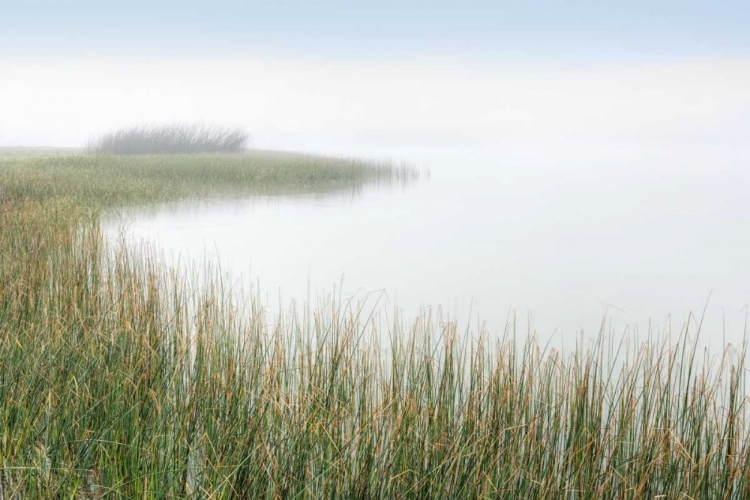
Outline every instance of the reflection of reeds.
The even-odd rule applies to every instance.
[[[365,328],[354,310],[331,304],[308,316],[287,315],[269,331],[260,304],[238,304],[218,278],[199,290],[189,288],[185,276],[168,272],[141,250],[105,248],[94,212],[108,204],[157,199],[162,193],[183,195],[236,182],[234,167],[218,163],[206,183],[185,164],[186,183],[171,191],[166,179],[179,178],[180,166],[157,162],[119,178],[113,172],[136,167],[122,163],[109,164],[115,180],[110,192],[99,182],[94,158],[23,162],[0,171],[0,186],[10,187],[0,201],[0,494],[4,498],[546,498],[748,498],[750,471],[744,350],[727,350],[722,358],[702,361],[686,331],[678,342],[583,346],[569,355],[543,351],[532,339],[521,343],[510,337],[493,345],[482,339],[466,343],[453,324],[436,324],[427,316],[406,328],[397,322],[386,334],[375,324]],[[87,182],[76,188],[69,179],[78,163]],[[150,170],[159,188],[138,182]],[[386,354],[377,344],[389,334],[392,341]],[[53,190],[56,175],[70,192]]]
[[[250,137],[248,133],[241,129],[220,127],[198,124],[181,124],[177,123],[157,126],[139,126],[118,130],[103,134],[90,142],[89,149],[92,153],[103,154],[132,155],[137,154],[180,154],[201,153],[234,152],[242,151],[246,147]]]

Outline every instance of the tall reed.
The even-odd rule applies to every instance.
[[[585,499],[696,498],[744,499],[750,497],[750,480],[745,350],[728,347],[721,357],[703,356],[687,323],[678,339],[637,343],[604,341],[565,353],[542,349],[533,339],[519,339],[512,330],[492,343],[485,335],[467,339],[453,323],[442,324],[429,317],[386,324],[369,321],[356,309],[332,300],[307,314],[287,313],[268,326],[262,305],[228,292],[218,273],[203,288],[193,288],[186,276],[165,268],[145,250],[105,246],[97,217],[111,193],[71,186],[71,197],[46,185],[69,160],[57,159],[55,164],[24,164],[24,173],[0,171],[0,180],[16,179],[0,208],[0,499],[15,498],[545,498]],[[176,191],[184,195],[221,187],[230,180],[217,173],[213,183],[189,183]],[[147,201],[162,192],[146,187],[115,198],[115,203],[135,202],[143,192]]]

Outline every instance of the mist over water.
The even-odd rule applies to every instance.
[[[535,330],[539,337],[571,346],[581,331],[594,336],[605,319],[609,334],[679,332],[692,311],[691,329],[694,333],[705,306],[702,341],[719,349],[723,342],[742,342],[750,293],[750,197],[750,172],[742,159],[712,155],[712,148],[624,147],[615,143],[573,150],[570,144],[539,143],[536,148],[512,151],[507,148],[394,148],[388,156],[431,168],[429,177],[408,185],[375,186],[356,193],[220,200],[130,211],[108,222],[110,235],[125,221],[130,242],[152,241],[170,262],[201,262],[209,255],[248,290],[256,290],[272,311],[287,308],[292,300],[318,302],[329,296],[366,301],[366,307],[398,308],[407,320],[430,307],[476,331],[482,324],[492,336],[499,336],[515,315],[520,335]],[[384,148],[341,149],[341,154],[386,156]]]
[[[498,54],[487,58],[342,59],[236,52],[213,58],[155,60],[84,58],[53,62],[19,60],[0,70],[0,145],[80,145],[99,132],[121,126],[199,120],[237,126],[251,132],[253,147],[400,161],[430,170],[430,177],[409,185],[371,187],[357,193],[205,202],[123,213],[131,240],[153,242],[170,259],[216,259],[248,288],[256,285],[269,306],[285,307],[291,299],[314,301],[335,291],[345,298],[377,297],[409,318],[432,306],[476,330],[481,323],[491,332],[503,332],[509,317],[518,316],[519,332],[536,331],[541,338],[573,338],[578,332],[597,333],[604,318],[615,332],[668,327],[678,332],[691,311],[698,316],[708,303],[703,333],[712,342],[741,339],[750,295],[750,196],[750,145],[750,59],[743,56],[712,56],[658,60],[617,59],[567,65],[548,59],[508,58]],[[114,218],[108,227],[113,235],[121,221]]]

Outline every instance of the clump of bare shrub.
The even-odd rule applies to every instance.
[[[243,150],[247,147],[250,137],[248,133],[242,129],[199,124],[167,124],[159,125],[139,126],[121,129],[106,133],[91,141],[88,147],[90,152],[100,154],[132,155],[141,154],[180,154],[226,152],[238,152]]]

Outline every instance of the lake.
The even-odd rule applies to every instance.
[[[271,310],[287,307],[292,299],[317,303],[334,293],[345,299],[366,300],[367,307],[398,309],[408,318],[426,310],[438,311],[476,331],[481,324],[491,334],[500,334],[513,316],[520,332],[536,331],[539,338],[568,343],[583,333],[596,335],[604,318],[611,333],[679,331],[692,311],[699,318],[706,307],[702,339],[712,345],[742,341],[750,292],[750,170],[747,162],[727,154],[714,155],[712,148],[610,147],[540,152],[532,145],[518,154],[491,148],[353,149],[334,152],[376,158],[391,157],[430,171],[414,183],[372,186],[356,192],[201,201],[127,210],[106,220],[105,229],[110,236],[125,228],[129,242],[149,241],[171,262],[217,259],[233,278],[255,289]]]

